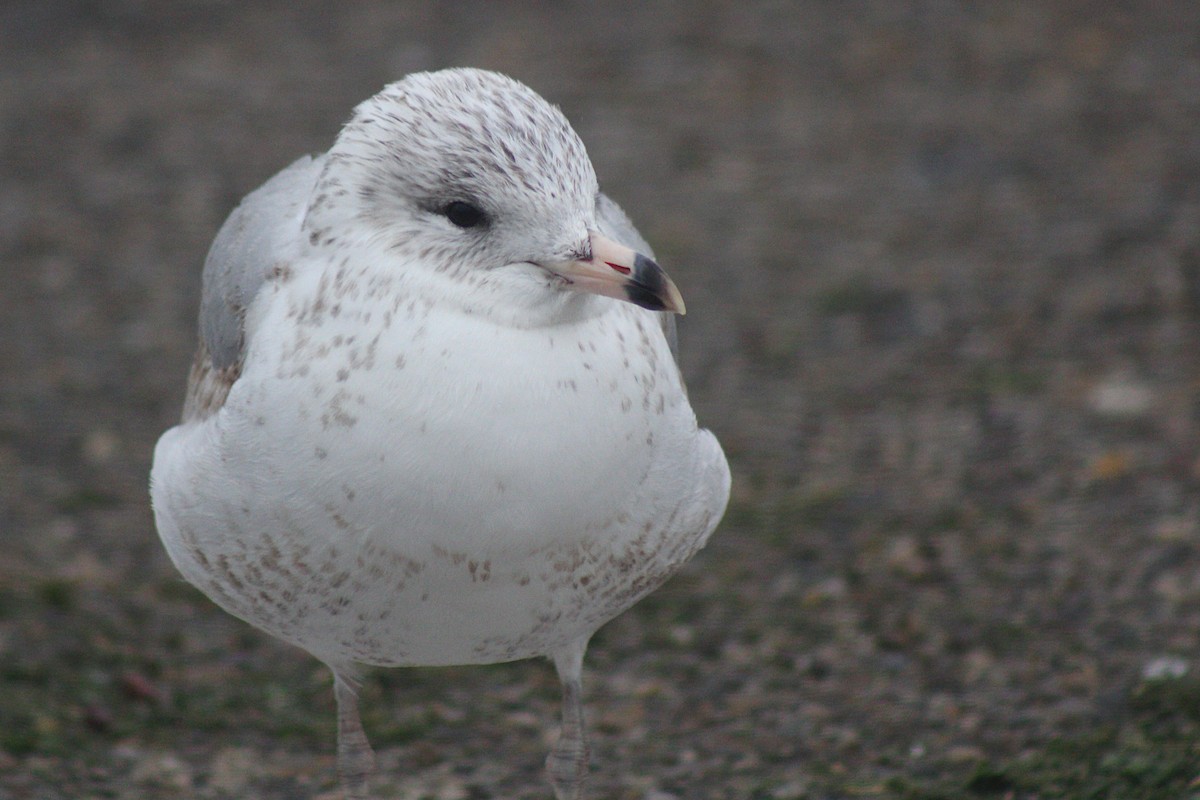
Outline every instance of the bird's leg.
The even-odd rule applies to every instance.
[[[563,682],[563,719],[559,738],[547,759],[546,768],[557,800],[583,800],[583,787],[589,761],[589,751],[583,719],[579,679]]]
[[[337,763],[339,777],[347,800],[368,800],[368,781],[374,770],[374,755],[361,724],[356,691],[351,678],[338,671],[334,671],[334,688],[338,714],[338,748]]]
[[[584,783],[589,765],[589,753],[582,707],[581,686],[582,658],[587,645],[586,638],[554,656],[555,665],[563,688],[563,715],[561,731],[557,742],[547,758],[546,769],[557,800],[582,800]]]

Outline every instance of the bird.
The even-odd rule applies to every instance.
[[[582,799],[590,766],[581,692],[582,661],[594,632],[666,581],[705,545],[724,513],[730,490],[730,468],[715,435],[697,424],[676,357],[675,316],[686,312],[680,292],[622,209],[602,191],[583,143],[560,109],[515,79],[485,70],[458,68],[409,74],[358,105],[326,153],[298,159],[244,198],[222,225],[203,264],[198,343],[179,423],[161,435],[152,458],[150,493],[156,528],[169,557],[182,576],[227,612],[323,661],[332,672],[337,712],[337,768],[343,792],[354,800],[368,797],[375,759],[361,723],[357,692],[365,668],[485,664],[547,657],[562,681],[562,725],[544,767],[557,800]]]

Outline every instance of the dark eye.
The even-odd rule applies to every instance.
[[[484,211],[472,204],[464,201],[452,201],[441,208],[441,213],[447,217],[451,223],[460,228],[471,228],[486,224],[487,216]]]

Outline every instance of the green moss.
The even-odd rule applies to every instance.
[[[1195,782],[1200,773],[1200,752],[1192,739],[1146,738],[1139,726],[1128,728],[1107,727],[1087,735],[1051,742],[1041,750],[1010,761],[979,764],[966,776],[925,785],[899,778],[889,785],[891,795],[904,800],[942,800],[946,798],[1037,798],[1041,800],[1106,800],[1110,798],[1126,800],[1160,800],[1164,798],[1199,798],[1200,794]]]
[[[11,619],[18,616],[18,609],[20,602],[18,594],[12,589],[6,586],[0,586],[0,621]]]
[[[112,493],[90,487],[80,487],[57,499],[56,506],[61,513],[74,514],[92,510],[116,507],[120,502],[120,498]]]
[[[1027,800],[1200,800],[1200,692],[1200,679],[1187,677],[1144,682],[1130,693],[1127,717],[1080,734],[1052,740],[1018,758],[958,764],[924,764],[920,774],[898,774],[887,780],[873,796],[907,800],[987,800],[991,798]],[[853,783],[852,772],[841,776],[828,770],[812,769],[814,796],[861,796],[863,787]]]
[[[1145,681],[1134,690],[1131,699],[1131,706],[1143,721],[1143,727],[1148,735],[1163,738],[1195,738],[1200,731],[1200,676],[1189,674],[1178,678],[1165,678]]]
[[[36,596],[41,603],[57,611],[68,611],[76,606],[76,586],[69,581],[61,579],[46,579],[36,586]]]
[[[741,530],[758,531],[764,529],[770,521],[771,517],[768,510],[762,502],[733,499],[731,500],[721,523],[722,527],[729,530]]]
[[[876,285],[865,277],[855,277],[842,283],[828,288],[815,296],[815,305],[818,312],[830,316],[845,314],[865,314],[878,313],[890,310],[903,304],[905,295],[898,290]]]
[[[825,486],[803,491],[795,492],[783,498],[773,511],[778,522],[788,527],[822,527],[844,518],[848,512],[850,497],[849,491],[843,486]]]
[[[989,363],[980,365],[968,371],[964,384],[969,392],[985,396],[1016,396],[1037,394],[1045,389],[1047,379],[1045,374],[1023,365],[1000,363]]]

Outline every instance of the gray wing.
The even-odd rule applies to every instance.
[[[323,158],[303,157],[284,169],[242,200],[221,227],[208,253],[203,270],[199,321],[200,343],[190,372],[182,416],[184,422],[206,419],[223,406],[233,384],[240,375],[245,345],[244,328],[245,311],[275,268],[286,262],[296,244],[311,191],[322,168]]]
[[[598,221],[601,233],[652,258],[655,256],[648,242],[644,239],[618,204],[602,192],[598,197],[597,209]],[[679,360],[675,314],[666,312],[656,312],[673,356],[678,364]]]
[[[272,271],[294,246],[312,189],[320,173],[324,159],[305,156],[294,162],[244,198],[221,227],[208,253],[203,270],[199,324],[201,343],[216,370],[234,369],[240,365],[244,346],[243,323],[244,313]]]

